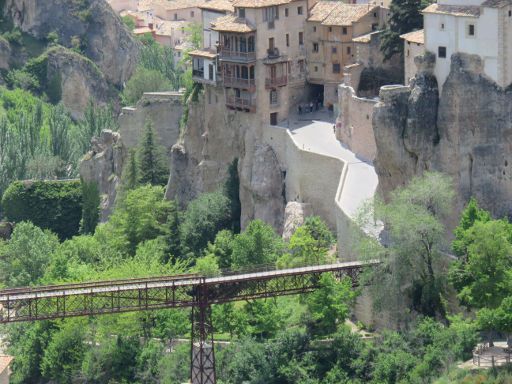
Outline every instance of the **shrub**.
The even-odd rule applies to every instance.
[[[5,192],[2,199],[2,208],[7,219],[14,222],[29,221],[42,228],[51,230],[59,235],[60,239],[65,239],[70,238],[78,233],[80,220],[82,215],[82,194],[80,181],[33,181],[27,182],[17,181],[12,183]]]

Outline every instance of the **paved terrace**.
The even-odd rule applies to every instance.
[[[310,113],[293,114],[288,121],[284,122],[281,126],[288,128],[296,145],[301,149],[341,160],[345,165],[342,172],[338,192],[335,199],[336,203],[348,218],[353,219],[357,216],[360,208],[366,201],[374,198],[378,184],[378,177],[372,164],[360,158],[354,153],[345,147],[336,139],[333,127],[335,123],[335,117],[333,112],[324,109]],[[366,232],[376,235],[380,232],[380,226],[365,228]],[[320,168],[317,172],[323,172]]]

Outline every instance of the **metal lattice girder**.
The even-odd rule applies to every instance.
[[[377,260],[368,262],[346,262],[333,264],[254,272],[207,278],[196,275],[181,275],[139,279],[133,279],[59,285],[53,286],[20,288],[0,290],[0,323],[49,319],[158,309],[184,307],[193,307],[197,302],[197,298],[202,286],[208,286],[206,301],[210,304],[241,300],[262,298],[310,292],[318,287],[318,282],[322,273],[331,272],[338,277],[349,276],[356,285],[358,274],[363,268],[377,264]]]

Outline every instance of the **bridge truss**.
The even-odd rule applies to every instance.
[[[49,286],[16,288],[0,290],[0,323],[7,323],[95,315],[173,308],[191,307],[191,384],[216,384],[213,333],[213,325],[211,319],[211,305],[237,301],[307,293],[317,289],[322,273],[332,273],[338,278],[349,277],[355,287],[359,273],[364,269],[378,264],[378,260],[366,262],[342,262],[331,264],[273,270],[256,270],[214,277],[208,277],[192,274],[146,278],[104,281]]]

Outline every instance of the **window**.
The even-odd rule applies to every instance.
[[[317,30],[316,26],[313,26],[313,32],[316,32],[316,28]]]
[[[335,46],[331,47],[331,52],[332,54],[336,54],[337,52],[337,47],[333,47]]]
[[[299,70],[300,73],[304,73],[305,71],[305,61],[301,59],[302,60],[298,60],[298,64]]]
[[[273,50],[275,46],[274,43],[274,38],[269,38],[269,42],[268,47],[269,50]]]
[[[468,27],[468,35],[471,36],[475,36],[475,25],[473,24],[469,24]]]
[[[410,55],[410,51],[411,50],[407,49],[406,56],[409,57]]]
[[[302,15],[303,13],[303,8],[304,7],[301,6],[297,7],[297,11],[298,15]]]
[[[303,39],[303,32],[299,32],[298,36],[299,38],[299,45],[303,45],[304,44]]]
[[[318,66],[315,66],[314,69],[315,72],[318,72]]]
[[[441,58],[446,58],[447,53],[446,51],[446,47],[441,46],[439,47],[438,48],[438,57]]]
[[[319,50],[319,44],[317,43],[313,43],[313,52],[318,52]]]
[[[277,90],[273,89],[274,90],[270,90],[270,95],[269,93],[270,99],[270,104],[272,105],[276,105],[278,102],[278,94]]]
[[[263,9],[263,19],[264,21],[268,21],[270,22],[276,20],[274,19],[278,19],[278,8],[277,6],[273,6],[271,7],[267,7]]]
[[[512,10],[509,10],[508,12],[508,16],[511,17],[512,17]]]
[[[338,63],[333,63],[332,66],[332,72],[337,74],[341,72],[341,65]]]
[[[195,17],[194,16],[194,11],[191,11],[190,14],[191,18]]]
[[[239,8],[238,10],[238,14],[240,18],[245,18],[245,8]]]
[[[329,27],[329,32],[332,32],[332,27]]]
[[[374,19],[375,18],[377,17],[377,13],[375,11],[373,14]]]
[[[289,12],[288,8],[285,8],[285,17],[288,17]]]
[[[348,52],[346,53],[350,55],[351,53],[351,47],[350,46],[346,48],[348,49],[346,51]]]
[[[289,34],[286,34],[286,46],[289,47],[290,46],[289,41]]]
[[[342,27],[342,33],[343,35],[347,35],[348,31],[347,27]]]
[[[446,24],[442,23],[440,25],[440,30],[444,30],[445,29],[445,25]]]
[[[177,20],[178,19],[178,15],[176,12],[174,15],[174,20]]]

